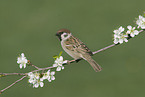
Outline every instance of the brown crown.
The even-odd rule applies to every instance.
[[[63,32],[70,33],[70,30],[66,29],[61,29],[58,31],[56,32],[59,33]]]

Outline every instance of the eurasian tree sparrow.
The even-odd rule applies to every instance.
[[[83,59],[87,61],[93,68],[93,69],[97,72],[102,70],[101,66],[96,63],[91,57],[93,55],[89,48],[82,42],[77,38],[72,35],[68,29],[62,29],[58,31],[56,35],[56,37],[57,35],[60,41],[61,41],[61,45],[65,52],[67,53],[76,60]]]

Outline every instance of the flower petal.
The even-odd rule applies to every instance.
[[[61,67],[57,67],[56,71],[61,71]]]
[[[122,44],[123,43],[123,39],[119,39],[119,43]]]
[[[23,66],[23,65],[21,63],[19,66],[21,70]]]
[[[29,83],[33,83],[35,81],[33,79],[29,79],[28,81]]]
[[[125,37],[124,40],[125,42],[129,42],[128,41]]]
[[[55,72],[53,71],[52,70],[51,75],[55,75]]]
[[[126,27],[130,30],[132,29],[132,26],[131,27],[130,25]]]
[[[132,32],[129,30],[125,33],[130,34]]]
[[[116,39],[114,39],[114,43],[117,44],[118,42],[118,40]]]
[[[59,60],[63,61],[63,57],[61,56],[60,55]]]
[[[129,35],[132,37],[136,36],[132,33]]]
[[[40,81],[42,81],[46,78],[41,77],[43,78],[40,78]]]
[[[64,63],[62,64],[67,63],[68,63],[68,60],[66,60],[62,62]]]
[[[51,76],[51,80],[55,80],[55,77],[53,76]]]
[[[43,87],[44,85],[44,83],[42,82],[40,82],[40,87]]]
[[[21,57],[24,57],[24,53],[21,53]]]
[[[36,85],[35,83],[33,87],[38,88],[39,86],[39,84],[37,82]]]
[[[47,80],[50,80],[50,76],[48,76]]]
[[[26,64],[23,64],[23,67],[26,68]]]
[[[58,65],[57,64],[53,64],[53,67],[57,67]]]
[[[51,80],[47,80],[50,82],[51,82]]]
[[[62,66],[62,69],[64,69],[64,66]]]

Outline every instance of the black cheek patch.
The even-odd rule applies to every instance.
[[[62,40],[60,35],[59,37],[58,35],[59,40],[61,41]]]

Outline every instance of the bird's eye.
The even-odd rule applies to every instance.
[[[69,35],[64,35],[64,37],[67,37]]]
[[[67,37],[69,35],[66,33],[64,33],[64,37]]]

